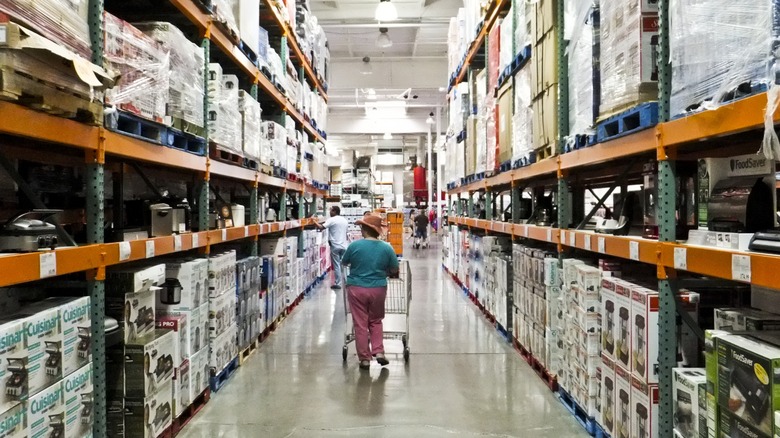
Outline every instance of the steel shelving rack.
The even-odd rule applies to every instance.
[[[192,250],[208,255],[212,244],[245,241],[253,256],[257,254],[257,239],[262,235],[297,230],[313,223],[312,219],[289,220],[285,206],[288,196],[312,196],[312,204],[328,193],[307,183],[276,178],[256,171],[139,140],[109,131],[101,126],[92,126],[46,114],[12,103],[0,102],[0,153],[23,157],[35,148],[68,154],[70,162],[85,164],[87,244],[38,253],[29,253],[0,257],[0,288],[66,274],[85,273],[92,304],[92,343],[94,386],[94,437],[106,437],[105,324],[105,288],[106,268],[118,264]],[[107,158],[140,162],[175,170],[194,173],[201,182],[196,190],[200,219],[199,230],[208,230],[209,184],[212,176],[238,182],[250,188],[250,225],[141,240],[129,242],[129,255],[121,243],[106,243],[103,229],[105,197],[104,189]],[[281,110],[281,123],[287,114],[307,133],[311,141],[325,142],[325,136],[274,85],[215,22],[207,10],[195,0],[169,0],[184,19],[196,27],[201,37],[207,72],[212,46],[221,51],[244,75],[252,83],[251,94],[256,98],[260,95],[276,104]],[[274,12],[274,20],[283,30],[281,47],[292,46],[300,74],[318,90],[323,99],[327,100],[326,89],[301,51],[294,34],[268,0],[267,4]],[[103,65],[103,0],[89,0],[89,23],[93,63]],[[258,192],[260,187],[281,192],[281,206],[278,222],[258,224]],[[304,202],[299,202],[298,218],[314,212],[306,210]],[[54,254],[54,271],[42,271],[44,260],[50,265]],[[204,98],[204,106],[208,115],[208,98]]]
[[[567,153],[563,152],[564,137],[568,132],[568,117],[559,117],[559,142],[556,156],[530,165],[448,190],[448,206],[457,200],[448,222],[473,229],[555,244],[561,257],[574,248],[656,266],[659,289],[659,383],[661,397],[659,407],[659,436],[671,436],[673,427],[672,386],[672,368],[676,366],[677,336],[676,306],[677,274],[685,272],[779,289],[780,284],[775,273],[780,269],[780,255],[730,250],[677,243],[675,233],[676,195],[676,161],[711,156],[730,156],[757,151],[764,128],[764,115],[767,105],[767,93],[761,93],[722,105],[720,108],[670,120],[671,65],[663,60],[669,59],[669,0],[659,0],[659,27],[660,41],[658,54],[660,123],[653,128],[590,147]],[[638,157],[658,163],[659,200],[656,214],[659,227],[658,241],[634,237],[621,237],[571,229],[520,224],[514,210],[512,222],[501,222],[474,218],[474,194],[484,194],[487,214],[491,217],[491,196],[509,191],[513,200],[518,199],[522,190],[531,186],[557,187],[558,205],[558,224],[569,224],[571,216],[572,182],[592,177],[604,182],[615,179],[616,170],[606,171],[605,165],[623,164]],[[568,77],[565,44],[559,44],[558,58],[560,87],[559,115],[568,115]],[[557,0],[559,33],[563,29],[564,0]],[[735,258],[748,263],[747,268],[734,269]],[[469,53],[478,51],[483,41],[479,39],[471,46]],[[465,65],[460,73],[453,79],[455,84],[464,78]],[[773,114],[774,124],[780,123],[780,110]],[[493,5],[501,5],[501,0],[494,0]]]

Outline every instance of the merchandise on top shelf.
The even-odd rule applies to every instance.
[[[707,436],[706,375],[704,368],[674,368],[673,372],[672,395],[674,414],[674,433],[679,438],[706,438]]]
[[[92,54],[88,21],[89,13],[89,0],[73,0],[66,3],[56,0],[8,0],[0,3],[0,12],[9,14],[14,20],[18,20],[52,40],[71,49],[86,59],[90,59]]]
[[[600,118],[602,119],[643,102],[656,100],[658,95],[657,82],[659,73],[656,61],[657,47],[659,43],[657,5],[650,5],[644,0],[629,0],[618,2],[600,2],[601,44],[601,93]]]
[[[234,75],[223,75],[222,67],[217,63],[210,63],[209,67],[208,88],[209,107],[208,126],[209,139],[224,148],[237,153],[242,153],[241,134],[241,123],[242,119],[239,110],[239,85],[238,78]]]
[[[260,33],[260,15],[258,12],[260,8],[260,0],[232,0],[233,15],[237,20],[237,27],[242,41],[255,55],[259,55]]]
[[[241,37],[235,16],[234,11],[236,8],[236,3],[242,0],[211,0],[211,10],[216,22],[221,24],[228,29],[229,32],[236,35],[236,37]]]
[[[519,159],[527,157],[529,153],[533,150],[533,121],[531,87],[531,67],[527,66],[518,72],[514,78],[514,112],[512,116],[512,160],[515,161]]]
[[[593,1],[584,1],[570,0],[566,2],[567,12],[575,19],[567,21],[566,26],[567,39],[569,43],[568,49],[569,79],[569,133],[574,134],[594,134],[593,125],[598,116],[600,92],[599,71],[599,52],[598,13]]]
[[[121,73],[121,78],[115,87],[106,92],[106,103],[117,108],[148,120],[163,123],[166,115],[166,107],[169,101],[170,53],[153,38],[146,35],[130,24],[108,13],[104,13],[104,54],[107,67]],[[107,122],[115,116],[106,113]]]
[[[243,90],[239,90],[239,107],[242,118],[242,141],[244,154],[247,158],[251,158],[261,160],[261,136],[260,127],[262,122],[261,118],[262,110],[260,104],[248,93]]]

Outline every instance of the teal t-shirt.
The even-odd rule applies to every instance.
[[[349,245],[342,259],[342,263],[350,267],[349,273],[346,284],[356,286],[369,288],[387,286],[387,271],[393,269],[397,269],[399,265],[396,255],[392,247],[384,241],[374,240],[363,239],[353,242]]]

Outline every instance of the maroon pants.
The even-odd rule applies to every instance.
[[[386,286],[382,287],[368,288],[350,285],[348,289],[348,298],[353,321],[355,336],[355,342],[358,356],[360,361],[370,361],[373,355],[384,354],[383,335],[383,326],[382,321],[385,315],[384,306],[387,290]]]

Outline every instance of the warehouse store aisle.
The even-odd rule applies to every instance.
[[[349,362],[344,366],[341,358],[345,321],[342,293],[323,286],[306,299],[235,375],[183,432],[184,438],[245,437],[450,437],[494,436],[499,437],[571,438],[588,436],[522,359],[490,326],[442,270],[438,244],[429,249],[413,253],[409,247],[413,278],[410,338],[411,358],[408,367],[403,364],[401,343],[393,340],[386,345],[391,364],[383,370],[374,361],[369,372],[360,372],[352,343]]]

